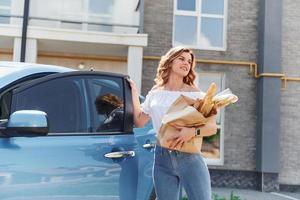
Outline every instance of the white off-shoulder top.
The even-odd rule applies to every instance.
[[[189,92],[185,91],[173,91],[158,89],[154,89],[149,92],[146,96],[145,101],[141,104],[141,108],[144,113],[150,116],[153,124],[154,130],[155,130],[157,134],[161,125],[163,115],[167,112],[169,108],[172,104],[180,95],[184,95],[186,96],[194,99],[201,98],[205,95],[205,93],[200,91],[193,91]]]

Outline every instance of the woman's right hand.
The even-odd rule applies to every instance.
[[[134,81],[129,78],[126,78],[131,88],[132,96],[133,107],[134,123],[136,127],[142,127],[148,122],[150,118],[147,114],[143,113],[140,107],[141,107],[139,97],[138,91],[136,85]]]
[[[131,91],[136,93],[137,95],[137,89],[136,85],[134,81],[128,77],[128,78],[125,79],[128,81],[128,82],[131,88]]]

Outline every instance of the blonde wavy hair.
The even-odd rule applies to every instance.
[[[173,60],[174,60],[178,57],[184,52],[190,53],[190,54],[192,58],[192,62],[190,70],[187,76],[184,77],[183,82],[186,84],[193,86],[195,85],[194,83],[196,76],[196,74],[194,70],[195,66],[195,57],[191,49],[180,46],[176,46],[178,47],[171,48],[164,56],[162,56],[157,69],[156,77],[154,80],[156,84],[155,86],[161,86],[165,85],[168,81],[171,70]]]

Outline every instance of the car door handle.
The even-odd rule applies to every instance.
[[[147,143],[143,145],[143,148],[148,149],[154,148],[156,144],[154,143]]]
[[[114,158],[112,159],[117,158],[130,157],[134,157],[135,155],[135,151],[122,151],[118,152],[114,152],[106,153],[104,156],[107,158]]]

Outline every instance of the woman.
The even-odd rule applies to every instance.
[[[200,154],[193,154],[170,150],[170,149],[179,148],[186,142],[197,135],[200,129],[201,135],[210,135],[217,131],[217,127],[215,117],[212,117],[205,126],[191,128],[185,127],[176,127],[179,131],[171,138],[172,142],[169,150],[157,145],[155,151],[155,157],[153,170],[154,184],[157,200],[175,200],[179,198],[179,193],[180,185],[182,184],[188,196],[189,200],[211,200],[211,188],[209,172],[206,164],[203,158]],[[181,94],[195,99],[200,97],[201,93],[196,87],[194,83],[196,75],[194,71],[195,63],[194,55],[191,50],[183,47],[176,47],[169,50],[161,59],[157,71],[155,81],[156,85],[152,89],[147,95],[144,103],[140,105],[138,94],[135,84],[132,80],[128,80],[131,86],[134,110],[134,122],[137,127],[143,127],[151,117],[154,128],[157,133],[161,125],[161,119],[171,105]]]

